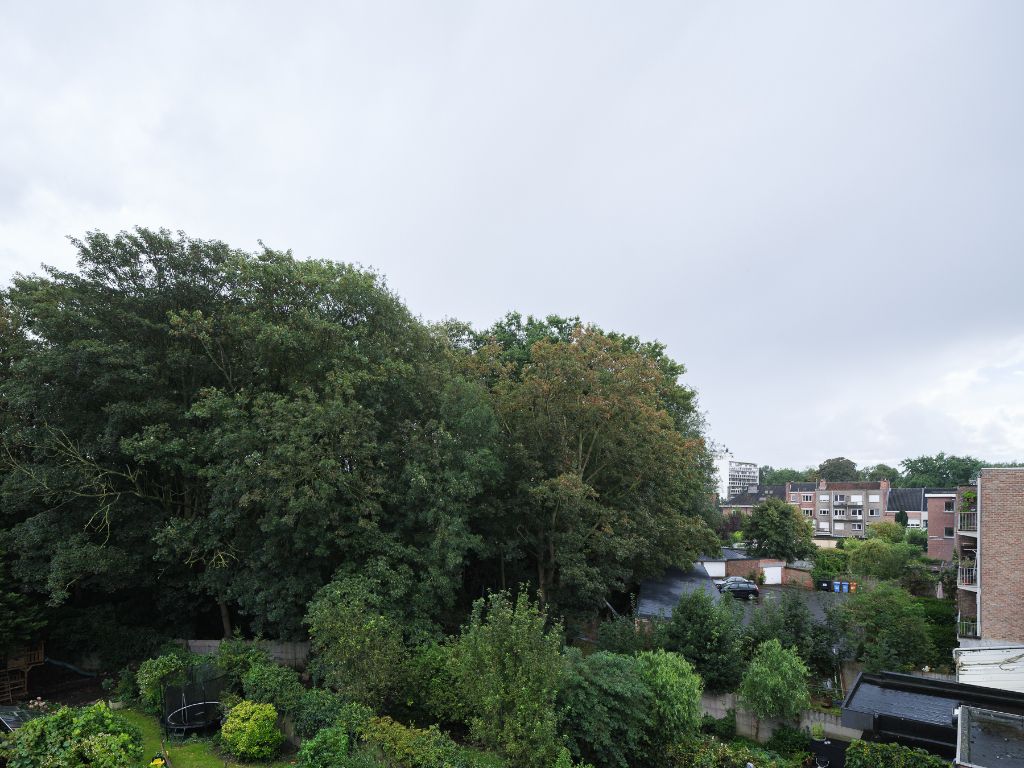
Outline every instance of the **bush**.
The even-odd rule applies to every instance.
[[[227,751],[233,756],[243,760],[262,760],[271,758],[277,753],[284,739],[283,735],[277,727],[277,713],[274,707],[270,704],[241,701],[230,710],[220,733],[221,741]]]
[[[380,750],[388,764],[409,768],[447,768],[459,764],[460,749],[454,741],[434,725],[425,730],[406,726],[393,720],[389,717],[372,718],[365,733],[368,744]]]
[[[666,621],[657,619],[638,623],[634,616],[620,615],[614,618],[601,622],[598,627],[597,640],[598,649],[616,653],[633,655],[642,651],[666,647]]]
[[[802,730],[783,724],[777,728],[765,745],[767,749],[785,756],[803,758],[811,752],[811,738]]]
[[[563,730],[567,732],[575,756],[585,758],[601,768],[626,768],[631,765],[646,764],[646,747],[654,721],[654,696],[643,677],[637,657],[600,651],[585,658],[576,649],[567,656],[571,663],[559,698],[563,715]]]
[[[736,737],[736,723],[735,710],[730,709],[725,717],[718,719],[706,714],[702,716],[700,729],[704,733],[708,735],[714,736],[724,741],[730,741]]]
[[[189,670],[200,663],[201,658],[183,649],[178,649],[145,661],[140,665],[136,675],[140,698],[145,709],[152,714],[161,714],[163,705],[163,688],[168,685],[179,685],[183,683]]]
[[[746,662],[742,647],[741,611],[734,600],[716,602],[707,592],[700,590],[683,596],[679,601],[668,624],[666,648],[678,652],[691,663],[704,682],[706,690],[720,692],[735,690],[741,678]]]
[[[879,743],[854,740],[846,751],[846,768],[949,768],[950,762],[920,749],[913,749],[894,743]]]
[[[797,759],[787,758],[761,748],[743,743],[723,743],[712,737],[697,737],[688,739],[673,746],[669,753],[673,761],[674,768],[740,768],[748,763],[755,765],[759,768],[798,768],[799,764]]]
[[[254,663],[242,678],[243,694],[247,700],[259,703],[273,704],[279,712],[292,713],[297,710],[304,691],[298,675],[293,669],[272,663]]]
[[[784,720],[794,719],[811,703],[807,684],[808,670],[794,649],[784,649],[777,639],[772,639],[759,647],[744,676],[739,691],[739,700],[756,715],[755,738],[762,718],[774,717]]]
[[[641,675],[654,696],[654,720],[652,749],[656,750],[696,734],[699,728],[701,715],[700,701],[702,693],[702,682],[689,663],[680,655],[660,650],[637,655]]]
[[[453,645],[433,642],[422,645],[415,649],[410,660],[406,703],[414,719],[430,722],[463,722],[468,715],[454,679],[452,664]]]
[[[53,714],[31,720],[14,732],[0,739],[0,756],[7,759],[8,768],[50,768],[54,766],[93,766],[97,768],[135,768],[143,758],[142,737],[138,730],[123,720],[102,702],[88,707],[77,709],[62,707]]]
[[[138,682],[134,671],[129,667],[125,667],[120,671],[117,683],[114,689],[114,695],[117,700],[126,704],[134,702],[138,696]]]
[[[260,643],[249,642],[236,635],[234,638],[222,640],[214,658],[215,665],[225,676],[228,687],[235,692],[241,692],[243,676],[253,667],[259,665],[269,665],[275,663]]]
[[[322,729],[314,736],[303,741],[297,757],[298,768],[334,768],[345,763],[349,750],[349,738],[347,732],[341,728],[336,727]]]
[[[314,735],[322,729],[337,725],[346,702],[337,694],[324,688],[313,688],[302,692],[294,718],[297,734],[303,737],[309,737]]]
[[[373,710],[357,702],[349,702],[344,704],[337,720],[337,725],[345,729],[353,743],[358,739],[363,738],[370,723],[374,716]]]

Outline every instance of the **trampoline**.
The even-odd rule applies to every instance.
[[[186,679],[181,685],[169,685],[164,688],[163,699],[163,716],[162,721],[164,729],[169,735],[185,736],[215,731],[220,727],[222,720],[222,711],[220,703],[221,694],[225,686],[225,678],[208,664],[190,669]]]

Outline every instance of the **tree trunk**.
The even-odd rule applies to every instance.
[[[218,603],[222,622],[223,632],[223,637],[226,639],[230,639],[233,633],[229,608],[225,600],[219,600]]]

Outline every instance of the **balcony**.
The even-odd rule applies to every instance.
[[[976,619],[958,619],[957,626],[957,634],[958,638],[979,639],[978,628],[978,624]]]
[[[958,586],[973,586],[977,584],[977,566],[973,563],[961,565],[958,570]]]
[[[959,512],[958,529],[956,530],[963,532],[977,532],[978,528],[978,512]]]

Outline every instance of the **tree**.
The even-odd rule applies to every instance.
[[[652,746],[653,754],[662,754],[666,748],[696,734],[699,728],[701,713],[702,682],[689,663],[681,655],[661,650],[640,653],[637,658],[643,678],[654,695],[654,742]]]
[[[932,652],[932,645],[923,608],[904,590],[894,585],[883,584],[869,591],[859,591],[848,599],[843,606],[844,629],[856,659],[863,662],[867,671],[909,671],[927,662]]]
[[[753,653],[766,642],[775,638],[785,648],[795,648],[802,658],[806,660],[810,658],[813,642],[814,618],[803,597],[793,592],[785,592],[779,602],[768,604],[755,613],[746,629],[745,643],[749,652]]]
[[[666,648],[679,653],[691,664],[704,681],[705,689],[711,692],[727,692],[735,690],[741,678],[745,661],[742,646],[742,629],[738,610],[734,600],[716,602],[706,591],[698,590],[684,595],[675,607],[666,628]]]
[[[906,487],[953,487],[972,484],[985,462],[970,456],[961,456],[949,455],[941,452],[933,456],[922,456],[912,459],[906,459],[901,462],[903,469],[902,484]]]
[[[907,512],[902,510],[896,512],[894,517],[897,524],[904,528],[906,528],[909,522],[909,518]]]
[[[849,555],[846,549],[835,549],[817,548],[812,557],[814,564],[812,575],[812,581],[831,581],[848,573],[848,559]]]
[[[562,611],[577,610],[592,614],[606,595],[673,565],[686,567],[705,550],[717,551],[717,538],[702,516],[710,511],[710,456],[694,416],[694,394],[675,382],[683,367],[665,357],[661,348],[550,317],[546,324],[512,318],[483,337],[467,365],[488,386],[503,433],[503,456],[507,470],[501,504],[492,536],[501,569],[516,568],[519,576],[535,582],[541,602]]]
[[[859,475],[855,462],[844,457],[838,457],[825,460],[820,464],[817,472],[818,478],[831,482],[854,481],[859,479]]]
[[[897,522],[876,522],[868,525],[866,534],[868,539],[881,539],[894,544],[902,543],[905,539],[906,535],[906,529]]]
[[[39,633],[46,624],[40,606],[28,596],[10,588],[11,580],[8,575],[2,551],[0,551],[0,658],[19,646],[25,645],[39,639]]]
[[[811,525],[797,508],[777,498],[769,498],[754,507],[744,526],[744,532],[748,545],[748,551],[758,557],[778,558],[790,562],[809,556],[814,550]]]
[[[627,768],[632,765],[650,764],[649,747],[655,735],[654,695],[641,673],[640,662],[636,657],[606,652],[598,652],[584,658],[576,648],[568,656],[568,669],[560,695],[560,705],[563,712],[563,727],[568,734],[574,757],[587,760],[600,768]]]
[[[899,485],[902,479],[899,470],[886,464],[881,463],[871,466],[866,466],[860,470],[861,479],[869,481],[875,481],[888,480],[894,487]]]
[[[928,545],[928,534],[927,530],[916,528],[908,528],[906,531],[906,542],[920,548],[922,552],[927,553]]]
[[[559,746],[556,699],[565,664],[561,649],[562,628],[558,623],[547,628],[547,617],[538,605],[531,602],[525,590],[521,590],[514,603],[508,592],[496,592],[474,603],[469,622],[463,629],[453,650],[452,665],[454,679],[463,697],[472,736],[487,748],[499,751],[511,764],[537,768],[547,768],[557,758]]]
[[[778,640],[772,639],[759,646],[743,678],[739,691],[739,698],[745,707],[752,711],[757,719],[755,734],[756,739],[761,719],[772,717],[788,720],[796,719],[802,711],[810,706],[810,698],[807,684],[808,670],[795,649],[784,649]]]
[[[783,485],[789,482],[812,482],[816,480],[816,470],[809,468],[805,470],[800,470],[789,468],[776,468],[766,465],[760,468],[761,483],[766,486],[771,485]]]
[[[861,576],[872,576],[882,579],[897,579],[901,577],[908,564],[919,556],[920,550],[915,546],[904,543],[893,543],[890,539],[883,537],[875,537],[852,544],[848,543],[846,548],[850,571]]]

